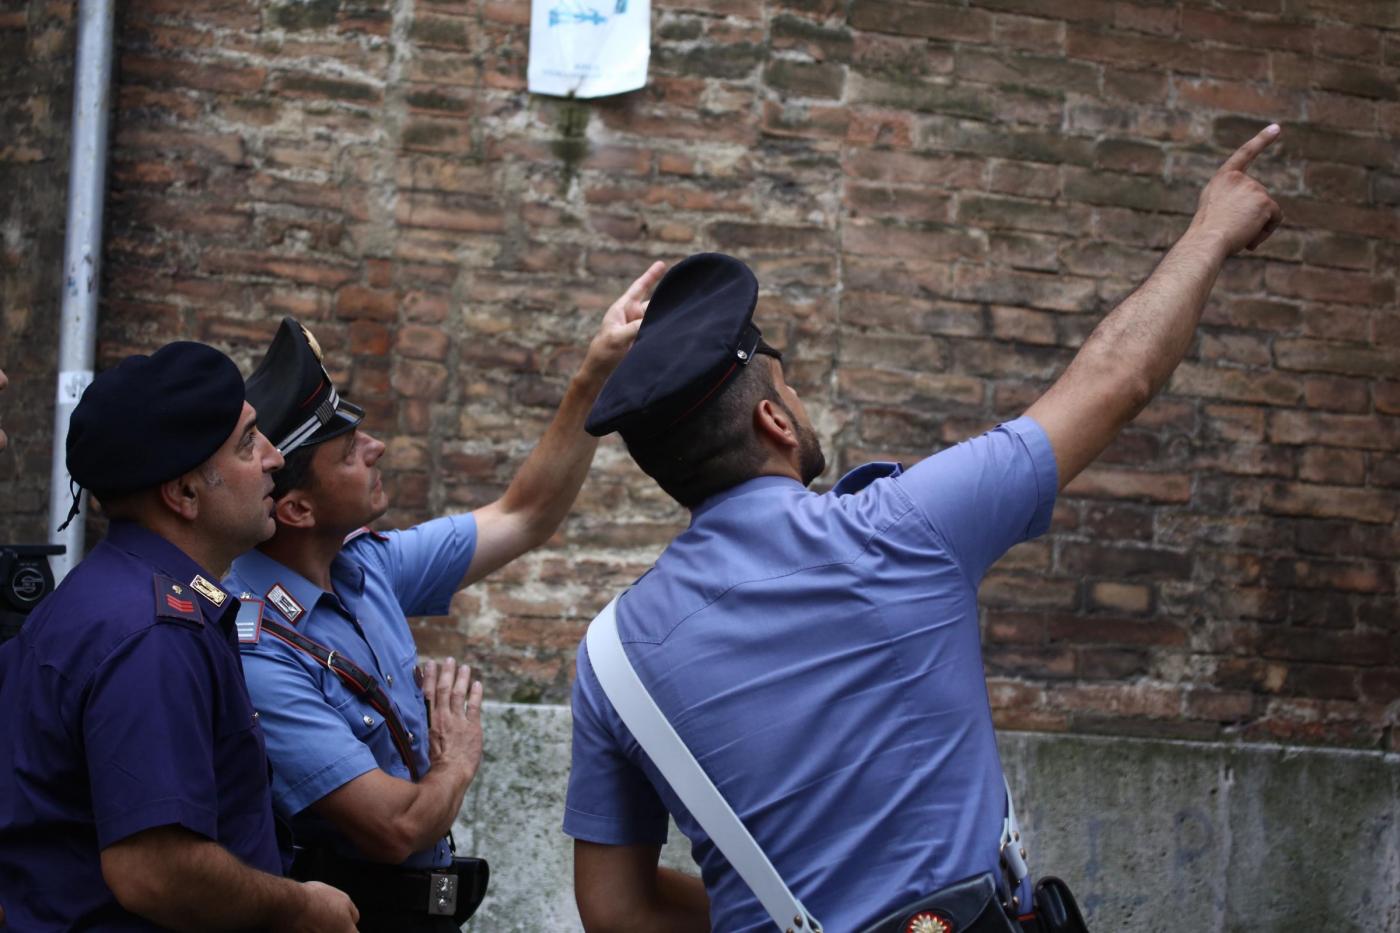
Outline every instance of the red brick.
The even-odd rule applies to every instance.
[[[1274,483],[1265,488],[1262,504],[1266,510],[1279,514],[1334,518],[1344,518],[1362,522],[1389,524],[1395,516],[1397,499],[1394,493],[1348,487],[1293,483]]]
[[[1364,202],[1369,198],[1369,174],[1365,168],[1358,166],[1311,162],[1305,166],[1305,185],[1309,194],[1322,199]]]
[[[1185,363],[1177,368],[1170,380],[1169,389],[1174,394],[1278,405],[1291,405],[1300,402],[1303,392],[1301,381],[1296,376],[1265,370],[1258,371],[1208,366]]]
[[[1150,610],[1152,603],[1152,591],[1150,587],[1139,584],[1127,584],[1107,582],[1098,582],[1091,587],[1089,595],[1090,602],[1096,607],[1136,614],[1145,614]]]
[[[1366,470],[1365,456],[1359,451],[1342,450],[1334,448],[1308,448],[1301,453],[1299,476],[1305,481],[1328,484],[1359,485],[1364,481]]]
[[[1009,14],[996,14],[993,19],[993,40],[999,45],[1045,52],[1061,52],[1064,46],[1065,26],[1062,21]]]
[[[1270,291],[1285,296],[1324,301],[1370,305],[1383,305],[1393,302],[1396,292],[1395,281],[1375,274],[1270,263],[1266,269],[1265,282]]]
[[[1311,52],[1314,34],[1312,24],[1282,22],[1265,18],[1222,14],[1212,10],[1187,8],[1182,11],[1181,32],[1187,38],[1212,41],[1235,45],[1247,45],[1267,50],[1286,49],[1301,52]]]
[[[1272,91],[1249,84],[1206,78],[1181,78],[1175,83],[1179,100],[1200,108],[1253,115],[1270,120],[1295,120],[1302,115],[1301,95],[1284,91]]]
[[[870,181],[890,182],[918,186],[929,185],[944,188],[977,188],[982,186],[987,164],[982,159],[944,155],[932,157],[895,151],[868,150],[853,152],[846,161],[845,170],[854,177]]]
[[[1345,415],[1295,411],[1279,411],[1270,415],[1269,438],[1276,443],[1297,444],[1320,444],[1351,448],[1384,450],[1400,448],[1400,419],[1376,416]]]
[[[405,325],[399,329],[395,344],[395,350],[406,358],[441,362],[447,359],[450,343],[449,336],[437,328],[417,325]]]
[[[1326,341],[1302,339],[1279,340],[1274,348],[1277,365],[1283,369],[1313,372],[1324,372],[1351,375],[1382,377],[1396,372],[1395,351],[1391,348],[1341,344]]]
[[[335,302],[335,308],[338,315],[349,318],[363,318],[381,321],[391,321],[397,317],[398,307],[398,296],[392,292],[374,290],[358,286],[348,286],[337,291]]]
[[[901,36],[919,36],[948,41],[988,41],[991,37],[992,16],[987,12],[942,4],[903,2],[899,0],[853,0],[848,16],[849,24],[858,29],[890,33]]]
[[[1303,380],[1305,404],[1310,408],[1352,412],[1366,412],[1370,410],[1370,380],[1323,376],[1309,376]]]

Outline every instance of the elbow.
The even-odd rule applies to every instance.
[[[105,856],[102,860],[102,874],[105,882],[122,908],[130,913],[149,919],[158,915],[163,905],[169,904],[170,898],[164,876],[156,872],[130,871],[124,865],[111,864]]]
[[[1123,427],[1148,405],[1161,387],[1148,370],[1133,360],[1095,347],[1087,357],[1082,353],[1076,364],[1082,366],[1087,385],[1096,388],[1105,410],[1112,413],[1117,428]]]
[[[627,933],[628,928],[622,912],[611,909],[606,905],[581,897],[576,897],[581,923],[585,933]]]
[[[408,814],[379,817],[353,826],[340,821],[339,827],[363,857],[374,862],[392,865],[401,864],[416,852],[428,845],[421,838],[425,834],[414,825]]]
[[[1129,370],[1119,374],[1117,381],[1118,388],[1128,412],[1124,422],[1130,421],[1150,403],[1161,387],[1152,380],[1147,373],[1133,367],[1121,367]]]

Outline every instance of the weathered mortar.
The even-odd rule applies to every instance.
[[[1240,13],[1189,3],[670,0],[656,4],[651,83],[639,93],[587,102],[533,100],[523,91],[529,6],[492,1],[327,0],[193,4],[138,0],[121,4],[100,361],[183,337],[213,341],[249,369],[282,313],[297,314],[316,330],[347,393],[369,407],[371,428],[386,439],[396,523],[486,503],[498,495],[544,425],[603,308],[650,260],[721,248],[751,259],[764,284],[759,320],[815,418],[836,473],[868,457],[918,458],[1024,409],[1063,366],[1103,312],[1129,292],[1186,224],[1196,193],[1228,149],[1269,118],[1284,121],[1285,137],[1256,172],[1281,198],[1289,221],[1264,248],[1225,267],[1192,350],[1165,393],[1060,500],[1050,535],[1009,553],[983,584],[985,658],[994,708],[1003,727],[1206,739],[1243,738],[1395,749],[1400,708],[1400,569],[1400,6],[1332,0]],[[6,540],[44,538],[65,148],[71,4],[31,0],[0,6],[0,100],[12,138],[0,144],[0,361],[17,383],[0,401],[15,447],[0,457],[0,532]],[[451,616],[418,624],[425,653],[469,653],[497,698],[564,700],[581,627],[615,590],[643,571],[683,519],[608,440],[575,511],[551,544],[457,599]]]

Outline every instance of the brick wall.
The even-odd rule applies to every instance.
[[[1100,315],[1124,297],[1186,225],[1197,191],[1230,148],[1272,118],[1286,124],[1284,142],[1258,166],[1290,220],[1260,253],[1226,266],[1193,349],[1167,391],[1060,501],[1051,534],[1005,557],[984,583],[986,661],[998,720],[1008,727],[1208,738],[1220,736],[1400,748],[1400,623],[1396,610],[1400,477],[1400,6],[1385,0],[1251,0],[1247,3],[984,0],[967,4],[894,0],[656,0],[651,84],[642,92],[588,103],[529,97],[524,90],[529,8],[522,0],[221,0],[200,4],[137,0],[122,5],[101,363],[184,334],[217,343],[248,367],[284,312],[306,319],[389,449],[396,522],[486,503],[500,492],[547,419],[602,308],[651,260],[718,248],[748,258],[763,282],[759,324],[791,356],[790,374],[824,436],[834,475],[869,457],[917,458],[1022,411],[1063,367]],[[632,466],[615,440],[604,444],[577,509],[550,546],[456,599],[453,617],[420,623],[424,651],[468,650],[499,699],[564,701],[577,637],[607,595],[641,571],[685,520]]]
[[[46,530],[57,359],[57,320],[61,302],[69,130],[72,97],[73,3],[56,0],[0,0],[0,366],[11,379],[10,388],[0,396],[0,420],[9,436],[9,448],[0,455],[0,543],[46,543]]]

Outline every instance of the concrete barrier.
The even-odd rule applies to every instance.
[[[1035,874],[1059,874],[1076,890],[1094,933],[1264,930],[1400,930],[1400,755],[1260,745],[1234,745],[1007,732],[999,737],[1003,761],[1017,800]],[[567,707],[487,704],[485,765],[465,800],[455,831],[461,853],[487,856],[493,872],[490,895],[466,929],[475,933],[531,933],[581,930],[572,894],[571,841],[559,830],[569,763],[570,718]],[[687,843],[674,828],[663,858],[667,864],[694,872]]]

